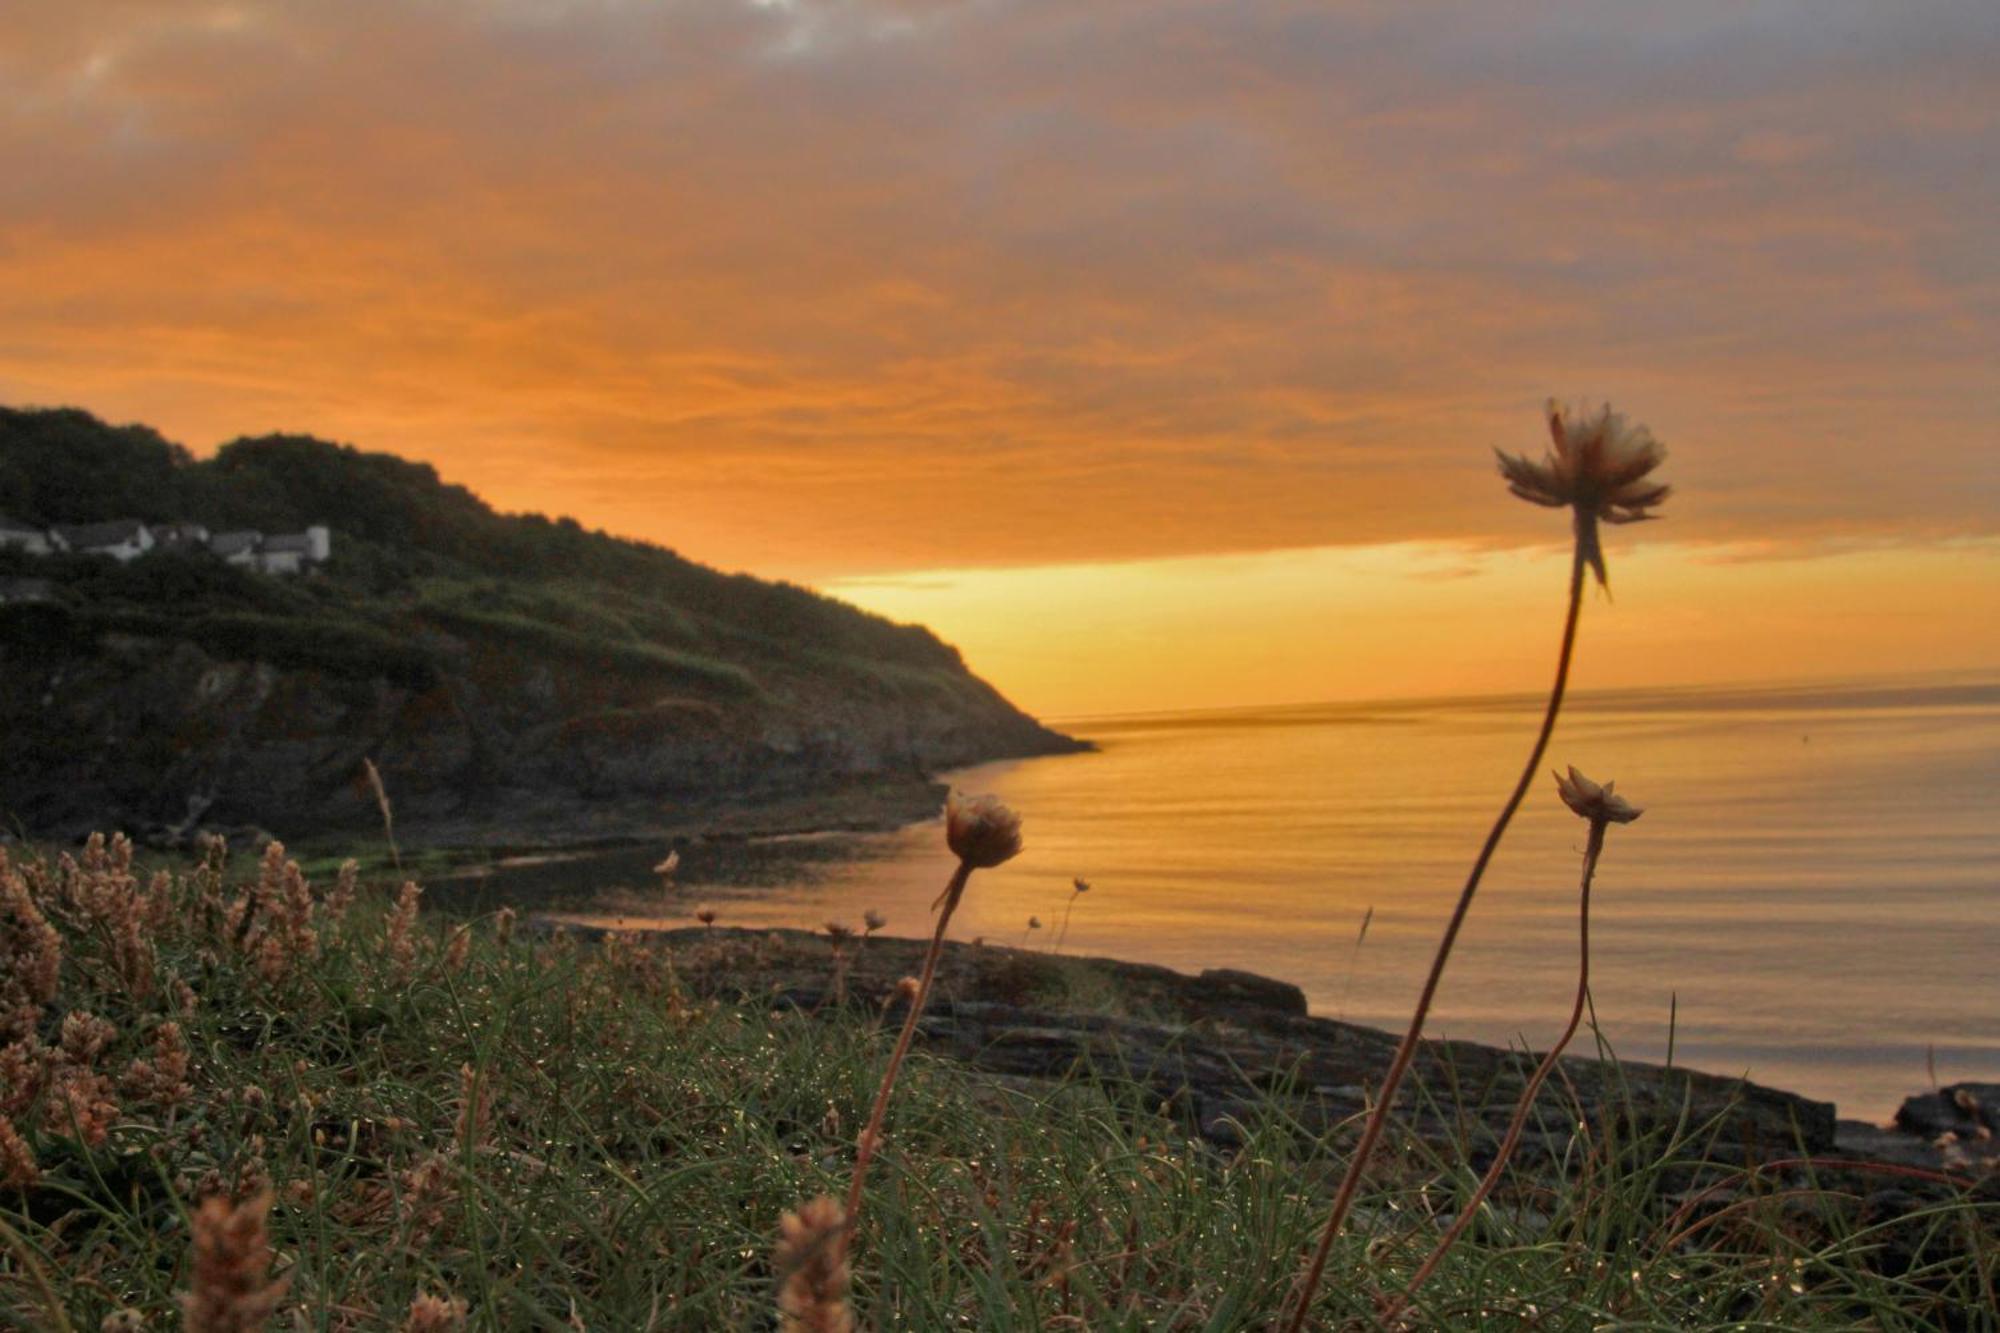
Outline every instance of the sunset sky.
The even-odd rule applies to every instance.
[[[1161,0],[473,0],[222,3],[0,3],[0,399],[147,422],[202,453],[239,434],[299,430],[429,460],[502,508],[559,512],[726,567],[797,579],[938,630],[1020,703],[1044,714],[1534,687],[1546,672],[1561,596],[1563,518],[1506,498],[1490,449],[1541,451],[1544,395],[1609,397],[1669,445],[1666,520],[1612,534],[1613,592],[1589,608],[1583,684],[1599,686],[2000,666],[2000,4],[1841,0],[1463,5]]]

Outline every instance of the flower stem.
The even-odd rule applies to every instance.
[[[1538,770],[1554,728],[1567,685],[1580,612],[1586,557],[1580,541],[1572,559],[1567,610],[1555,679],[1542,724],[1528,760],[1512,792],[1493,825],[1473,865],[1437,949],[1407,1031],[1392,1060],[1338,1190],[1313,1255],[1302,1276],[1292,1310],[1283,1326],[1285,1333],[1297,1333],[1302,1328],[1334,1242],[1353,1205],[1362,1174],[1381,1137],[1398,1088],[1414,1058],[1419,1039],[1450,954],[1489,863]]]
[[[1070,917],[1077,899],[1081,893],[1077,891],[1073,891],[1072,896],[1068,901],[1062,923],[1053,945],[1051,953],[1059,954],[1069,926]]]
[[[931,990],[948,925],[974,869],[970,861],[961,860],[943,893],[936,927],[926,955],[916,994],[910,1000],[909,1009],[876,1095],[868,1122],[857,1144],[857,1156],[845,1208],[846,1225],[851,1229],[857,1225],[865,1175],[878,1145],[887,1108],[900,1069],[914,1037],[916,1027]]]
[[[1495,1157],[1477,1187],[1431,1253],[1383,1315],[1384,1323],[1392,1321],[1407,1305],[1465,1231],[1503,1173],[1521,1137],[1539,1091],[1577,1031],[1587,1005],[1589,977],[1589,913],[1591,888],[1608,822],[1600,818],[1591,820],[1581,879],[1579,915],[1579,971],[1572,1014],[1558,1041],[1547,1051],[1523,1089]]]

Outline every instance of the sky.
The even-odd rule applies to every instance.
[[[2000,666],[2000,5],[1859,0],[1348,4],[1277,0],[345,0],[341,3],[0,0],[0,399],[147,422],[202,453],[242,433],[302,431],[429,460],[503,509],[561,513],[725,567],[799,580],[939,631],[1016,701],[1045,715],[1534,687],[1546,672],[1563,583],[1563,519],[1506,497],[1490,450],[1540,451],[1544,397],[1609,399],[1668,444],[1664,521],[1613,534],[1613,596],[1588,608],[1585,663],[1599,684],[1650,684]]]

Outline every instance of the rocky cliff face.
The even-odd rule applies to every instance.
[[[362,760],[374,760],[392,797],[398,829],[463,841],[534,842],[621,836],[703,826],[725,812],[785,803],[797,823],[801,800],[824,802],[824,823],[852,822],[841,793],[867,793],[874,807],[920,813],[933,799],[927,775],[956,764],[1077,748],[1032,720],[967,671],[939,669],[871,682],[773,659],[759,665],[756,692],[724,691],[625,673],[566,669],[545,657],[425,629],[425,652],[448,666],[425,685],[219,657],[171,636],[107,635],[88,653],[45,654],[0,645],[0,806],[15,826],[50,837],[118,825],[170,842],[201,827],[258,826],[288,838],[379,826]]]

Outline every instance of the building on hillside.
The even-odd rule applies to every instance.
[[[42,555],[51,553],[55,548],[51,535],[47,529],[23,523],[0,515],[0,549],[22,549],[31,554]]]
[[[307,566],[324,562],[330,555],[330,533],[325,526],[313,525],[300,533],[267,535],[257,549],[257,568],[268,574],[298,574]]]
[[[312,525],[301,532],[269,535],[253,530],[241,530],[215,534],[209,540],[209,551],[231,565],[267,574],[291,575],[304,572],[308,567],[322,563],[330,557],[331,533],[325,525]]]
[[[127,562],[152,549],[155,544],[152,532],[144,522],[127,519],[100,523],[56,526],[50,530],[58,547],[79,554],[95,554],[109,556],[121,562]]]
[[[22,577],[0,577],[0,605],[10,605],[33,602],[48,602],[54,600],[54,585],[49,579]]]
[[[210,552],[230,565],[253,569],[256,565],[256,553],[264,538],[259,530],[233,530],[212,534],[208,544]]]
[[[181,521],[154,527],[154,534],[157,547],[161,549],[180,550],[206,550],[212,534],[204,525],[189,521]]]

